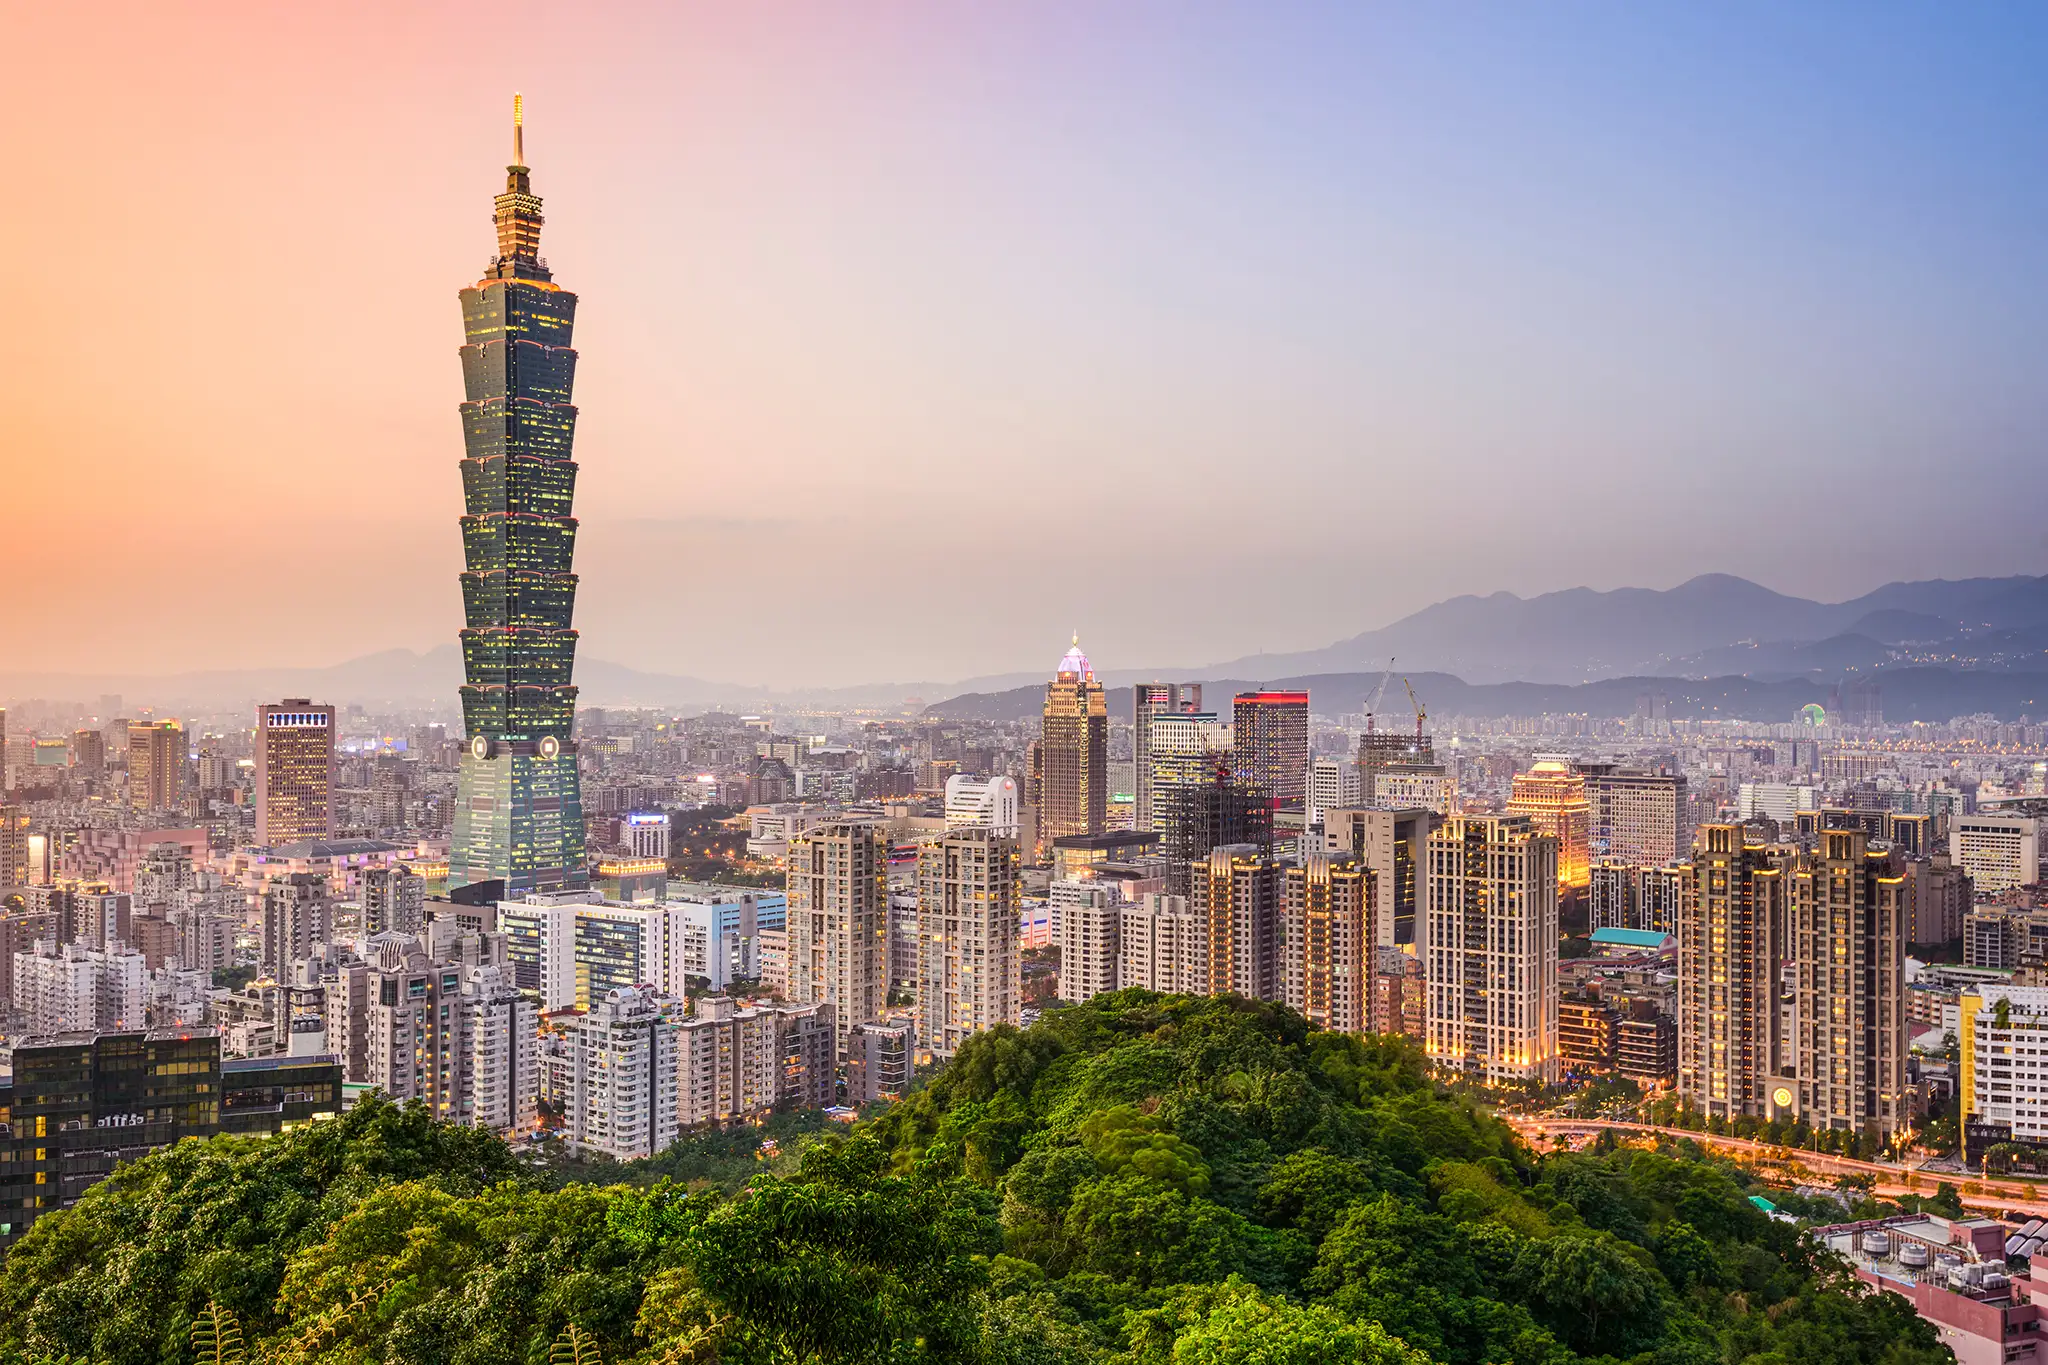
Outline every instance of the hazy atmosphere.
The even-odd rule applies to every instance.
[[[493,250],[488,199],[501,188],[518,88],[555,279],[580,294],[578,619],[584,658],[776,687],[1046,672],[1077,627],[1103,669],[1165,667],[1325,646],[1457,593],[1671,585],[1716,570],[1831,603],[1896,580],[2040,572],[2046,186],[2048,107],[2041,10],[1845,6],[1519,9],[1178,5],[634,5],[495,8],[488,23],[434,6],[213,6],[14,7],[0,111],[10,188],[0,250],[14,267],[0,357],[6,399],[0,639],[38,642],[37,667],[81,672],[324,665],[386,648],[449,645],[458,625],[461,289]]]

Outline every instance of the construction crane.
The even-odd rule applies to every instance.
[[[1415,742],[1418,754],[1423,744],[1426,710],[1417,697],[1409,679],[1404,677],[1404,684],[1416,717]]]
[[[1391,678],[1395,662],[1394,658],[1390,657],[1387,667],[1378,685],[1368,699],[1365,706],[1366,718],[1365,730],[1368,735],[1374,733],[1375,723],[1374,714]]]

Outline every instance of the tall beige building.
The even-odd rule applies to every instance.
[[[843,1059],[851,1028],[881,1017],[887,994],[887,840],[877,824],[860,821],[832,821],[812,827],[790,842],[788,858],[785,994],[792,1002],[832,1004],[837,1053]]]
[[[1164,893],[1146,893],[1136,903],[1124,903],[1119,909],[1117,988],[1140,988],[1171,994],[1201,993],[1206,983],[1206,944],[1200,921],[1184,896]]]
[[[1426,925],[1429,865],[1425,845],[1436,818],[1425,808],[1387,809],[1344,807],[1324,811],[1325,834],[1335,851],[1357,857],[1373,872],[1375,883],[1372,929],[1373,942],[1384,947],[1416,945],[1419,930]]]
[[[1106,827],[1108,787],[1108,725],[1105,694],[1076,638],[1070,650],[1063,656],[1048,687],[1030,791],[1036,815],[1034,861],[1044,861],[1056,838],[1101,833]]]
[[[1678,992],[1679,1032],[1678,1087],[1681,1098],[1710,1117],[1766,1116],[1775,1109],[1789,1110],[1793,1092],[1785,1087],[1782,1105],[1772,1103],[1781,1071],[1783,1016],[1780,1005],[1789,849],[1747,842],[1739,825],[1709,825],[1699,828],[1689,881],[1680,901]]]
[[[1583,769],[1590,808],[1590,850],[1594,862],[1604,859],[1645,867],[1662,867],[1689,856],[1692,837],[1687,781],[1683,775],[1615,769],[1605,764]]]
[[[1558,899],[1557,842],[1522,815],[1462,815],[1449,817],[1428,839],[1428,916],[1423,938],[1427,1002],[1427,1053],[1436,1064],[1491,1081],[1556,1081],[1558,1077]]]
[[[0,805],[0,888],[26,886],[29,881],[29,839],[30,819],[28,809],[18,806]]]
[[[336,760],[335,707],[289,698],[279,703],[259,706],[256,735],[256,843],[267,847],[309,839],[328,839],[334,835],[333,794]]]
[[[128,761],[130,804],[136,810],[176,810],[182,806],[188,754],[187,742],[181,724],[173,719],[155,722],[130,722],[128,726]]]
[[[1362,1033],[1371,1027],[1375,943],[1373,938],[1375,877],[1372,870],[1357,858],[1316,855],[1283,868],[1281,975],[1283,1000],[1322,1030]]]
[[[1792,1048],[1799,1115],[1814,1127],[1890,1136],[1909,1124],[1906,1070],[1905,967],[1911,888],[1887,852],[1872,850],[1861,831],[1823,831],[1815,848],[1801,853],[1788,876],[1789,952],[1797,998]]]
[[[986,828],[966,827],[922,846],[918,854],[920,973],[917,1006],[920,1038],[937,1058],[952,1057],[969,1036],[999,1024],[1018,1024],[1022,999],[1019,936],[1020,853],[1015,839]]]
[[[1113,885],[1100,881],[1059,881],[1050,886],[1051,907],[1057,922],[1056,941],[1059,948],[1060,998],[1074,1004],[1119,988],[1118,949],[1124,904]]]
[[[1585,777],[1560,759],[1540,759],[1526,772],[1514,775],[1507,814],[1527,816],[1535,832],[1556,839],[1559,890],[1570,893],[1585,892],[1589,883],[1591,812]]]

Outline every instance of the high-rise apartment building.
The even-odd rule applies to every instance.
[[[2029,816],[1979,813],[1955,816],[1951,826],[1949,852],[1954,864],[1970,877],[1978,894],[1991,895],[2040,881],[2039,820]]]
[[[1799,1115],[1814,1127],[1890,1136],[1909,1125],[1905,984],[1910,888],[1886,851],[1872,850],[1861,831],[1825,831],[1814,848],[1801,852],[1788,875],[1789,954],[1796,994],[1792,1048]]]
[[[1679,1095],[1709,1117],[1792,1115],[1795,1092],[1779,1079],[1785,1075],[1781,978],[1787,910],[1787,849],[1746,842],[1742,825],[1710,825],[1699,828],[1689,890],[1682,902],[1678,928]]]
[[[568,1071],[563,1130],[571,1152],[596,1151],[622,1161],[649,1157],[668,1148],[680,1135],[680,1019],[674,1002],[649,990],[627,988],[593,1002],[590,1011],[568,1025]]]
[[[1426,926],[1429,866],[1425,846],[1435,818],[1428,808],[1372,809],[1336,808],[1324,813],[1325,836],[1334,851],[1358,857],[1373,873],[1375,890],[1371,941],[1381,947],[1405,947],[1416,944],[1418,929]]]
[[[1303,810],[1307,800],[1309,695],[1306,691],[1261,691],[1238,693],[1233,702],[1233,767],[1240,781],[1260,790],[1274,809]]]
[[[1590,808],[1585,777],[1560,759],[1538,759],[1527,772],[1514,775],[1507,814],[1526,816],[1535,832],[1557,840],[1559,889],[1567,893],[1582,893],[1588,886],[1590,865]]]
[[[335,709],[301,697],[258,707],[256,738],[256,842],[267,847],[311,839],[331,838],[335,830],[333,804],[336,758]]]
[[[1359,1034],[1372,1028],[1375,943],[1373,938],[1375,877],[1371,869],[1355,857],[1315,854],[1283,868],[1281,920],[1281,998],[1319,1028]]]
[[[1060,954],[1060,999],[1077,1004],[1118,988],[1119,933],[1125,904],[1113,884],[1092,880],[1054,882],[1049,889],[1049,899],[1056,923],[1055,938]]]
[[[1693,866],[1689,861],[1657,866],[1645,866],[1610,860],[1598,860],[1590,870],[1587,904],[1590,929],[1613,928],[1677,934],[1684,898],[1689,892]]]
[[[1359,807],[1361,790],[1355,761],[1334,757],[1319,757],[1312,762],[1308,776],[1307,819],[1310,824],[1322,823],[1328,810]]]
[[[1690,857],[1692,834],[1687,784],[1684,775],[1624,770],[1601,764],[1579,766],[1585,778],[1590,820],[1589,849],[1592,861],[1606,859],[1647,867],[1660,867]]]
[[[419,936],[425,924],[425,880],[409,867],[401,863],[364,868],[358,888],[365,933],[393,931]]]
[[[1946,852],[1936,852],[1931,855],[1914,856],[1906,863],[1905,872],[1911,884],[1911,915],[1906,935],[1910,945],[1923,946],[1948,945],[1962,936],[1964,917],[1970,912],[1974,899],[1972,882]]]
[[[1020,826],[1020,795],[1016,779],[1007,776],[983,777],[955,774],[948,777],[944,785],[944,809],[947,828],[983,827],[1003,836],[1017,837]]]
[[[1427,993],[1427,1052],[1436,1065],[1493,1081],[1556,1081],[1558,1077],[1558,888],[1556,839],[1537,831],[1527,815],[1462,815],[1449,817],[1428,837],[1428,916],[1423,938]]]
[[[101,946],[43,939],[13,957],[13,1008],[25,1021],[27,1035],[54,1035],[77,1031],[139,1029],[145,1024],[147,969],[143,955],[123,943]]]
[[[787,894],[787,998],[796,1003],[832,1004],[837,1047],[843,1057],[848,1031],[854,1026],[880,1017],[886,1000],[888,899],[887,882],[887,839],[874,823],[837,820],[812,827],[791,842],[788,855]]]
[[[450,888],[502,881],[505,896],[586,886],[585,837],[573,726],[577,690],[572,682],[576,634],[571,625],[577,580],[572,564],[577,522],[571,514],[575,480],[572,334],[577,298],[556,285],[538,253],[543,203],[531,190],[516,110],[514,161],[495,207],[498,249],[483,279],[462,291],[465,457],[462,462],[465,626],[460,635],[466,677],[461,696],[469,747],[461,762],[449,871]]]
[[[74,730],[71,742],[71,749],[74,769],[80,776],[96,778],[104,775],[107,767],[107,748],[104,734],[99,730],[88,728]]]
[[[2010,1142],[2037,1151],[2048,1147],[2048,988],[1988,983],[1961,996],[1958,1005],[1961,1113],[1966,1161],[1976,1166],[1990,1147]]]
[[[1002,1023],[1019,1023],[1022,997],[1019,937],[1019,852],[1015,840],[985,828],[966,827],[920,847],[918,855],[920,975],[917,1003],[920,1038],[936,1057],[952,1057],[969,1036]]]
[[[183,805],[186,772],[189,756],[183,727],[175,719],[155,722],[131,722],[128,726],[128,761],[130,805],[137,810],[177,810]]]
[[[0,805],[0,888],[27,886],[30,881],[29,835],[31,822],[28,810],[20,806]]]
[[[1108,726],[1105,694],[1076,638],[1060,661],[1053,680],[1048,684],[1033,780],[1037,844],[1033,861],[1044,861],[1056,837],[1101,833],[1106,827],[1108,788]]]
[[[561,892],[533,892],[516,901],[501,901],[497,907],[498,929],[506,935],[507,957],[515,983],[520,989],[539,993],[542,1010],[551,1011],[578,1005],[577,920],[580,910],[600,900],[594,891],[580,890]]]
[[[1194,869],[1191,905],[1200,923],[1205,943],[1205,994],[1232,993],[1259,1000],[1280,999],[1280,927],[1281,865],[1263,845],[1237,842],[1212,847],[1206,860]]]
[[[1201,712],[1201,683],[1179,684],[1154,682],[1137,684],[1133,690],[1133,829],[1140,832],[1155,830],[1152,796],[1154,777],[1151,760],[1153,723],[1158,716]]]
[[[327,879],[316,873],[294,873],[272,880],[262,893],[261,957],[258,966],[259,975],[281,984],[294,980],[293,964],[332,942],[333,914]]]
[[[1123,902],[1119,910],[1117,988],[1142,988],[1163,993],[1198,994],[1207,988],[1206,939],[1201,921],[1185,896],[1167,893],[1145,893],[1135,902]]]

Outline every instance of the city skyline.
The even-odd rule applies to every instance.
[[[469,173],[498,163],[504,97],[524,88],[564,211],[552,230],[595,298],[586,442],[605,456],[585,489],[584,652],[642,669],[791,687],[1028,671],[1075,625],[1138,668],[1316,647],[1457,593],[1667,584],[1731,569],[1786,591],[1837,599],[1890,579],[2038,570],[2043,548],[2020,500],[1898,497],[1916,478],[1990,489],[2021,476],[2044,420],[2026,360],[2039,352],[2043,187],[2023,175],[2044,102],[2025,71],[2038,16],[1917,16],[1901,10],[1472,16],[1205,8],[967,16],[917,6],[875,23],[802,5],[782,16],[621,8],[563,35],[539,71],[509,24],[478,31],[456,7],[407,13],[415,57],[387,41],[392,12],[315,17],[226,6],[193,18],[142,11],[85,39],[63,12],[30,15],[10,126],[42,130],[13,162],[27,211],[0,225],[9,258],[36,261],[5,358],[25,400],[5,470],[10,501],[56,507],[78,468],[164,484],[176,516],[108,507],[110,531],[85,555],[29,518],[0,548],[9,575],[66,565],[53,591],[10,598],[0,625],[54,671],[328,664],[387,647],[430,648],[458,608],[447,514],[444,264],[476,249]],[[899,580],[886,546],[914,534],[1004,608],[927,638],[865,628],[855,607]],[[1663,513],[1739,480],[1828,491],[1835,513],[1788,540]],[[229,579],[204,545],[280,563],[321,553],[303,518],[257,518],[251,494],[284,478],[331,524],[327,592],[309,609],[292,574]],[[1520,475],[1542,495],[1450,509],[1451,470]],[[815,610],[804,640],[738,606],[729,576]],[[1333,529],[1392,499],[1423,507],[1366,554]],[[357,308],[303,308],[284,284],[339,267]],[[1606,528],[1525,554],[1534,519]],[[114,315],[124,348],[153,358],[108,389]],[[1270,500],[1232,496],[1246,466],[1278,470]],[[312,609],[324,628],[288,639],[256,625]],[[1011,544],[1049,549],[1020,600]],[[310,229],[350,199],[341,238]],[[219,639],[191,630],[202,600]]]

